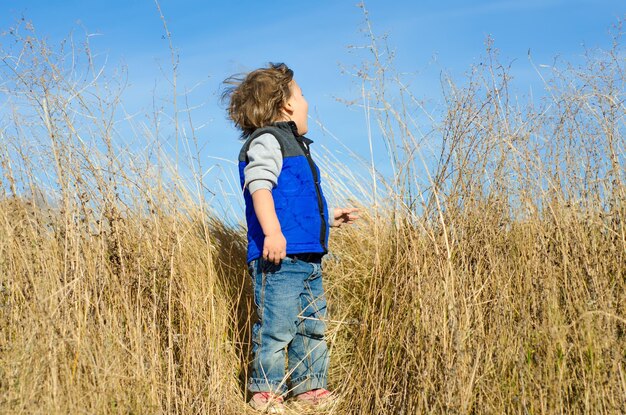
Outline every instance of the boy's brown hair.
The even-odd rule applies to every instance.
[[[224,81],[227,86],[222,95],[222,102],[228,101],[228,114],[237,127],[242,130],[242,138],[246,138],[257,129],[271,124],[281,119],[283,104],[291,97],[290,83],[293,79],[293,72],[285,63],[269,63],[268,68],[260,68],[247,74],[239,74],[231,76]]]

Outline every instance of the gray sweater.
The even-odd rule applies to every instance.
[[[283,163],[280,145],[276,138],[271,133],[265,133],[254,139],[250,144],[247,154],[249,162],[244,169],[244,176],[245,180],[244,187],[247,187],[251,194],[260,189],[266,189],[271,191],[276,185]]]

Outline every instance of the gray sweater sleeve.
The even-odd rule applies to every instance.
[[[247,153],[249,162],[244,171],[244,187],[247,187],[251,194],[260,189],[267,189],[271,191],[277,184],[278,177],[282,169],[283,160],[280,145],[277,139],[271,133],[265,133],[254,139],[251,143]]]

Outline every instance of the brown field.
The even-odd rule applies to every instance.
[[[626,71],[619,36],[608,51],[588,51],[583,66],[562,65],[545,84],[547,98],[540,103],[524,102],[510,91],[508,69],[498,62],[497,52],[488,44],[484,65],[473,68],[462,82],[443,81],[445,107],[426,135],[418,134],[415,119],[420,102],[409,93],[379,52],[380,42],[372,35],[372,61],[361,73],[373,134],[387,141],[394,176],[359,179],[331,154],[318,154],[329,196],[361,207],[363,218],[357,226],[332,230],[332,256],[324,261],[330,313],[331,385],[342,397],[329,414],[529,414],[626,413]],[[9,102],[0,129],[0,413],[85,414],[239,414],[246,413],[244,384],[252,306],[245,266],[245,232],[218,217],[205,190],[218,191],[191,167],[192,179],[184,178],[159,136],[165,122],[174,133],[181,160],[196,167],[198,137],[183,133],[194,129],[180,98],[169,118],[155,112],[153,122],[137,125],[132,148],[115,136],[123,84],[115,72],[101,74],[88,48],[52,47],[31,34],[10,36],[11,49],[4,52],[1,87]],[[428,143],[438,150],[435,159],[425,150]]]

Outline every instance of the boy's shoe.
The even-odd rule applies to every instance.
[[[319,388],[321,389],[316,389],[305,392],[296,396],[295,401],[299,404],[304,404],[309,406],[313,406],[321,409],[326,408],[334,404],[337,400],[337,395],[324,388]]]
[[[285,412],[284,401],[283,397],[279,395],[275,394],[271,392],[256,392],[249,401],[249,405],[254,409],[269,414],[282,414]]]

